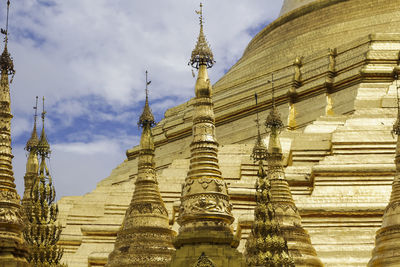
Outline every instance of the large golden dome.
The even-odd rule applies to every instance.
[[[398,33],[400,28],[400,16],[399,1],[379,0],[379,9],[376,5],[376,0],[323,0],[319,1],[303,0],[285,0],[281,11],[283,15],[259,32],[248,45],[241,59],[215,84],[215,91],[223,90],[234,86],[239,90],[244,81],[251,80],[261,75],[278,69],[289,64],[298,56],[306,57],[331,48],[335,48],[361,38],[367,38],[370,34],[381,33]]]

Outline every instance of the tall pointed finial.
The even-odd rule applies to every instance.
[[[190,65],[198,70],[200,65],[205,65],[208,67],[206,68],[211,68],[214,64],[215,63],[212,51],[211,50],[203,32],[203,25],[204,21],[203,16],[203,11],[202,7],[203,7],[202,3],[200,3],[200,10],[195,12],[200,15],[199,16],[200,24],[200,31],[196,45],[193,51],[192,50],[191,58],[189,62],[189,66]]]
[[[152,82],[148,80],[148,73],[147,69],[145,73],[146,77],[146,81],[145,92],[146,96],[145,105],[143,109],[143,111],[139,119],[138,123],[139,127],[144,127],[147,125],[149,125],[151,127],[155,125],[155,120],[149,105],[148,96],[148,85]]]
[[[269,114],[265,123],[267,130],[277,130],[279,131],[283,129],[284,127],[284,125],[280,117],[280,115],[277,109],[276,110],[275,95],[274,80],[274,76],[272,72],[272,77],[270,82],[272,87],[272,108]]]
[[[43,100],[42,98],[43,104],[41,116],[42,120],[42,130],[39,142],[37,148],[38,146],[38,151],[41,156],[43,156],[48,157],[48,156],[50,153],[50,146],[47,140],[46,134],[45,131],[45,125],[44,127],[45,121],[45,116],[47,112],[46,113],[45,108],[44,101],[45,103],[45,98],[43,95]]]
[[[256,143],[253,149],[251,157],[254,161],[260,161],[265,159],[267,150],[262,140],[260,131],[260,127],[258,109],[256,114],[256,118],[257,132],[258,130],[257,136]],[[257,109],[258,101],[258,96],[256,92],[254,96],[255,97],[256,107]]]
[[[37,118],[37,114],[38,100],[38,96],[36,96],[36,103],[35,107],[32,108],[35,110],[34,119],[35,124],[36,124]]]
[[[8,21],[9,13],[10,1],[8,0],[7,3],[7,12],[6,25],[6,29],[1,28],[1,33],[5,35],[5,36],[4,40],[5,44],[3,52],[0,57],[0,69],[2,73],[6,73],[6,74],[14,76],[15,72],[13,62],[13,60],[10,54],[7,49],[8,39]],[[12,78],[10,82],[11,83],[12,82]]]
[[[204,23],[203,18],[203,11],[202,9],[203,5],[204,4],[200,3],[200,9],[199,11],[195,11],[198,15],[199,13],[199,16],[200,26],[203,27],[203,21]]]
[[[271,76],[271,80],[272,92],[272,103],[274,109],[275,107],[275,99],[274,92],[275,94],[274,81],[274,75],[272,72]]]
[[[29,152],[30,152],[36,148],[39,142],[37,134],[37,126],[36,128],[37,122],[37,112],[38,100],[38,96],[36,96],[36,105],[32,108],[35,110],[34,119],[34,125],[32,133],[30,138],[27,142],[25,149]]]
[[[1,33],[5,35],[5,37],[4,41],[7,46],[8,40],[8,29],[9,13],[10,1],[8,0],[7,3],[7,8],[6,23],[6,29],[1,29]]]

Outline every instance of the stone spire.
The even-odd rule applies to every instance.
[[[323,266],[321,262],[318,258],[316,252],[311,243],[310,238],[307,232],[301,225],[301,218],[298,210],[295,204],[287,181],[285,175],[282,161],[283,157],[279,136],[280,132],[284,127],[279,113],[275,104],[273,79],[272,82],[272,108],[266,120],[265,125],[270,135],[267,153],[268,172],[267,175],[271,185],[271,199],[275,209],[275,213],[281,226],[281,229],[288,244],[290,254],[293,258],[296,266]]]
[[[10,0],[7,3],[7,20],[6,29],[1,29],[1,33],[5,35],[5,44],[4,49],[0,57],[0,70],[1,74],[0,83],[0,141],[0,195],[0,267],[29,266],[27,260],[27,249],[22,236],[23,227],[22,214],[22,209],[20,203],[20,198],[15,188],[12,166],[11,137],[10,129],[12,116],[10,108],[10,99],[9,76],[15,73],[12,59],[7,49],[8,39],[8,19]]]
[[[172,260],[171,266],[192,266],[204,252],[203,257],[207,257],[214,262],[219,262],[218,266],[244,266],[243,257],[236,249],[238,242],[234,237],[231,226],[234,218],[231,212],[232,206],[229,201],[228,189],[219,169],[218,156],[218,143],[215,137],[214,115],[212,97],[212,87],[208,76],[207,69],[212,67],[214,63],[213,55],[204,37],[203,28],[202,5],[200,5],[200,11],[196,12],[200,15],[200,34],[195,48],[192,53],[189,64],[198,69],[198,75],[195,87],[195,94],[192,131],[193,139],[190,146],[191,153],[189,170],[182,189],[181,202],[178,220],[180,226],[179,233],[174,243],[177,250]]]
[[[138,163],[138,175],[135,184],[135,190],[129,207],[126,212],[122,227],[118,233],[113,252],[109,255],[107,267],[142,266],[165,266],[171,260],[171,256],[174,251],[172,243],[175,233],[170,229],[168,213],[159,191],[158,183],[156,177],[154,157],[154,143],[151,129],[155,124],[154,117],[148,103],[148,91],[147,87],[150,81],[147,81],[147,70],[146,72],[146,102],[138,123],[143,130],[140,143],[140,149]]]
[[[400,266],[400,255],[398,252],[400,248],[400,117],[399,96],[397,96],[397,119],[393,127],[393,134],[397,135],[396,152],[395,158],[396,172],[392,186],[392,190],[390,200],[383,214],[382,225],[380,229],[376,232],[375,247],[372,252],[372,257],[367,266],[380,266],[391,267]],[[397,95],[400,86],[397,85],[400,71],[400,67],[396,67],[394,71],[397,89]]]
[[[284,237],[280,226],[275,214],[275,209],[271,200],[271,185],[264,168],[263,160],[266,158],[266,148],[261,138],[258,115],[257,112],[257,125],[258,133],[256,143],[253,150],[252,158],[259,163],[259,167],[257,175],[256,187],[256,205],[254,213],[254,220],[251,231],[246,243],[246,261],[248,266],[274,266],[289,267],[294,266],[294,262],[288,251],[287,242]],[[257,93],[255,96],[257,105]]]
[[[38,97],[36,97],[36,106],[34,107],[35,111],[34,120],[34,124],[32,132],[30,139],[26,142],[25,150],[29,153],[26,165],[26,172],[24,178],[24,193],[22,201],[23,206],[30,202],[31,191],[33,184],[34,180],[37,178],[38,174],[38,155],[37,147],[39,142],[37,134],[37,123],[36,125],[37,117],[37,111]]]
[[[30,253],[28,260],[32,266],[41,267],[51,267],[66,266],[60,263],[64,250],[57,245],[62,229],[61,225],[56,223],[58,212],[58,207],[55,201],[56,194],[52,179],[45,160],[50,157],[50,146],[47,140],[45,129],[45,122],[44,97],[43,102],[42,122],[43,124],[40,139],[36,147],[36,150],[40,157],[40,165],[37,177],[34,181],[30,194],[29,203],[25,204],[25,209],[27,221],[27,225],[24,230],[24,236],[29,248]]]

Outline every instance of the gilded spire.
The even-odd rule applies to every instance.
[[[47,167],[46,160],[49,156],[50,151],[50,147],[45,136],[44,125],[45,121],[44,96],[43,101],[42,122],[43,124],[41,137],[38,146],[38,153],[40,157],[40,167],[38,177],[34,180],[32,189],[30,193],[30,203],[25,205],[27,221],[27,225],[24,231],[24,236],[30,250],[30,254],[28,260],[32,266],[45,267],[50,267],[65,266],[60,263],[64,250],[57,245],[62,229],[61,225],[56,224],[58,212],[58,206],[55,202],[56,192],[53,184],[53,180]]]
[[[150,126],[154,126],[155,124],[155,122],[154,117],[151,110],[149,106],[148,95],[148,86],[151,82],[152,81],[148,81],[148,73],[147,69],[145,73],[146,75],[146,87],[145,91],[146,95],[145,104],[141,115],[138,122],[138,125],[143,128],[145,125],[149,124]]]
[[[45,127],[44,125],[46,113],[44,106],[44,103],[45,99],[43,96],[43,110],[41,115],[42,121],[42,129],[41,134],[37,147],[39,154],[44,154],[47,158],[51,151],[50,150],[50,145],[49,145],[45,131]]]
[[[271,131],[273,130],[280,131],[285,128],[283,123],[281,119],[280,113],[278,112],[276,108],[274,86],[274,76],[272,72],[271,85],[272,83],[272,108],[266,120],[265,125],[268,128],[266,129]]]
[[[1,71],[0,88],[0,144],[0,210],[0,252],[0,267],[17,266],[28,266],[27,258],[28,254],[27,249],[22,234],[23,228],[22,209],[20,203],[20,198],[15,188],[12,166],[11,135],[11,121],[12,117],[10,106],[10,85],[8,76],[14,74],[14,70],[12,60],[7,50],[8,34],[8,19],[10,0],[7,3],[7,19],[6,30],[1,29],[1,33],[5,35],[5,45],[4,50],[0,57],[0,73]]]
[[[272,203],[271,189],[271,185],[264,168],[263,160],[266,158],[266,149],[262,141],[260,131],[260,127],[257,112],[257,120],[256,120],[258,132],[257,140],[253,151],[252,158],[259,163],[259,167],[257,175],[256,187],[256,205],[254,213],[254,220],[251,231],[246,243],[246,260],[248,266],[280,266],[284,267],[289,266],[294,266],[294,262],[288,251],[287,242],[283,235],[282,231],[275,213],[275,209]],[[256,103],[257,105],[257,94],[255,94]]]
[[[367,265],[371,267],[379,266],[392,267],[399,266],[400,260],[400,256],[398,252],[400,249],[400,125],[400,111],[399,102],[400,100],[398,92],[400,88],[398,84],[400,69],[399,67],[395,67],[394,72],[394,76],[396,81],[397,97],[397,118],[394,124],[392,133],[397,134],[396,151],[394,162],[396,166],[396,171],[392,186],[392,190],[390,200],[384,211],[381,228],[376,232],[375,247],[372,252],[372,257]]]
[[[257,133],[258,131],[257,136],[256,143],[253,149],[252,155],[251,156],[254,161],[259,161],[265,159],[266,155],[266,150],[267,150],[261,137],[260,128],[259,115],[257,109],[256,117]],[[256,108],[258,103],[258,98],[257,93],[255,93],[255,96]]]
[[[7,10],[6,25],[6,29],[1,28],[1,33],[5,35],[4,40],[5,46],[4,44],[4,49],[0,57],[0,69],[2,73],[4,72],[8,74],[9,75],[14,75],[15,73],[13,61],[7,47],[8,43],[8,23],[9,13],[10,1],[8,0],[7,3]]]
[[[143,113],[139,120],[139,124],[143,129],[141,137],[138,164],[138,174],[135,183],[135,188],[129,208],[126,212],[122,227],[118,233],[113,252],[109,255],[107,267],[132,266],[164,266],[171,260],[171,256],[174,250],[172,243],[175,233],[170,229],[168,213],[159,191],[155,168],[154,155],[154,143],[151,128],[155,123],[148,102],[148,86],[150,83],[147,79],[147,70],[146,72],[146,100]]]
[[[29,153],[26,165],[26,172],[24,178],[24,193],[22,201],[24,207],[28,204],[30,200],[32,187],[34,182],[37,178],[38,172],[38,152],[37,148],[39,141],[38,139],[36,126],[37,112],[38,97],[36,95],[36,105],[34,108],[35,112],[34,119],[34,124],[32,133],[30,139],[28,140],[25,148]]]
[[[265,125],[270,135],[267,156],[268,169],[267,178],[271,184],[270,193],[271,191],[271,199],[275,209],[275,214],[279,221],[284,237],[288,242],[289,252],[292,256],[296,266],[323,266],[321,262],[318,258],[315,250],[312,245],[308,234],[301,225],[301,217],[295,204],[287,181],[285,175],[283,165],[283,155],[279,135],[281,130],[285,128],[283,124],[276,106],[275,99],[274,81],[272,76],[271,84],[272,86],[272,108],[266,120]]]
[[[197,42],[195,47],[193,51],[192,52],[189,64],[190,65],[198,70],[200,65],[204,65],[208,67],[206,68],[211,68],[214,64],[215,63],[214,59],[213,54],[205,36],[203,30],[203,25],[204,21],[203,16],[203,6],[201,2],[200,4],[200,10],[195,12],[200,15],[199,16],[200,26],[200,30]]]
[[[191,65],[199,69],[195,89],[192,134],[193,138],[190,145],[191,151],[189,170],[182,189],[181,201],[178,220],[180,226],[179,233],[174,242],[177,251],[173,258],[170,266],[190,266],[199,259],[203,251],[211,261],[218,262],[220,266],[244,266],[242,255],[236,249],[239,241],[234,238],[231,225],[234,219],[228,193],[228,188],[221,174],[218,161],[218,143],[215,136],[215,121],[212,98],[212,87],[208,75],[207,68],[212,67],[213,61],[212,54],[205,40],[202,28],[202,4],[198,12],[200,16],[200,35],[195,49],[192,53]],[[202,249],[195,249],[201,244]]]
[[[37,120],[37,110],[38,98],[36,95],[36,105],[34,108],[35,112],[34,117],[34,124],[30,139],[27,142],[25,148],[28,152],[30,152],[34,149],[36,149],[39,142],[37,132],[37,128],[36,124]]]

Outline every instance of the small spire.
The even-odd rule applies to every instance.
[[[4,39],[4,43],[5,43],[4,49],[0,57],[0,69],[2,73],[4,72],[8,74],[9,75],[14,75],[15,73],[14,67],[13,60],[7,48],[8,40],[8,23],[9,13],[10,1],[8,0],[7,3],[7,10],[6,25],[6,29],[1,28],[1,34],[5,35]]]
[[[37,129],[36,125],[37,119],[37,110],[38,100],[38,96],[36,96],[36,105],[32,108],[35,110],[34,119],[34,125],[30,139],[27,142],[25,149],[29,152],[36,148],[39,142],[37,134]]]
[[[149,106],[148,95],[148,86],[151,82],[152,81],[148,81],[148,72],[147,69],[145,73],[146,75],[146,83],[145,92],[146,96],[145,105],[143,109],[143,111],[139,119],[138,125],[143,128],[144,126],[148,125],[151,127],[155,125],[155,120],[151,110]]]
[[[262,140],[260,131],[260,127],[259,118],[258,109],[257,109],[256,118],[257,131],[258,131],[256,143],[253,149],[253,151],[251,157],[254,161],[258,161],[266,159],[265,158],[267,149],[266,148]],[[258,96],[256,92],[254,96],[255,97],[256,107],[257,108],[258,102]]]
[[[41,156],[43,156],[47,157],[50,153],[50,146],[47,140],[44,123],[45,123],[45,117],[46,113],[44,105],[45,98],[43,96],[43,107],[41,116],[42,120],[42,130],[39,142],[37,148],[38,146],[38,151]]]
[[[280,114],[276,108],[275,99],[274,92],[275,94],[274,81],[274,76],[272,72],[272,78],[270,82],[272,87],[272,108],[266,120],[265,125],[269,130],[277,130],[279,131],[283,129],[284,127],[284,125],[281,119]]]
[[[190,65],[198,70],[200,65],[205,65],[208,67],[206,68],[211,68],[214,64],[215,63],[214,59],[213,54],[207,41],[203,31],[203,25],[204,21],[203,16],[203,12],[202,8],[204,4],[200,3],[200,10],[195,12],[200,15],[199,16],[200,24],[200,31],[196,45],[193,51],[192,50],[191,58],[189,62],[189,66]]]

